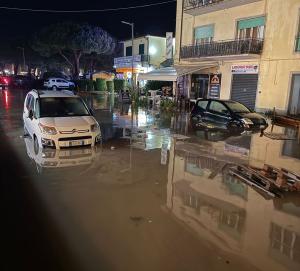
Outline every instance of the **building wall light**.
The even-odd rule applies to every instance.
[[[149,50],[149,54],[151,55],[155,55],[157,52],[157,48],[153,46],[150,46]]]

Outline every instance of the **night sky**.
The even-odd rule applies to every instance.
[[[135,35],[139,36],[148,34],[165,36],[165,32],[171,31],[175,31],[176,2],[163,5],[152,7],[143,8],[124,11],[110,11],[108,12],[72,14],[68,13],[41,13],[35,12],[13,11],[0,10],[1,42],[5,42],[2,38],[13,39],[17,37],[23,38],[27,38],[44,26],[54,23],[64,21],[83,22],[87,22],[101,27],[107,31],[113,36],[120,40],[130,38],[130,27],[120,23],[121,19],[136,23]],[[97,3],[90,1],[74,1],[54,0],[50,1],[22,0],[1,0],[0,6],[5,6],[22,8],[66,10],[95,9],[116,8],[163,2],[158,0],[134,0],[102,1],[97,1]]]

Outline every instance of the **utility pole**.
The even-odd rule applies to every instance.
[[[133,76],[134,72],[134,52],[133,54],[134,50],[134,23],[127,22],[125,21],[121,21],[121,23],[131,26],[131,31],[132,47],[132,51],[131,68],[131,74],[132,72],[131,78],[131,82],[133,90],[134,90],[134,80]]]

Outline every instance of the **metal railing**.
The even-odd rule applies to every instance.
[[[219,3],[224,1],[226,0],[184,0],[184,4],[183,7],[185,11],[188,10],[203,7]]]
[[[180,51],[180,57],[184,59],[185,58],[197,58],[201,57],[220,56],[236,55],[249,54],[261,54],[263,47],[263,39],[245,39],[243,40],[234,40],[220,41],[212,42],[201,44],[187,46],[183,46]]]

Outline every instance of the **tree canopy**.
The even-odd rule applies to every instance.
[[[74,76],[78,77],[79,74],[80,60],[82,56],[91,55],[110,55],[114,53],[117,43],[115,39],[107,32],[101,28],[87,24],[79,24],[68,22],[51,25],[43,29],[38,33],[35,36],[33,40],[32,48],[44,56],[50,57],[56,55],[60,55],[68,64],[72,68]]]

